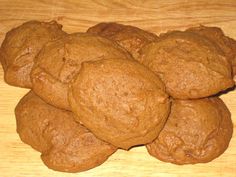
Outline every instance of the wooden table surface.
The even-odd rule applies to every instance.
[[[0,44],[4,38],[6,32],[26,21],[34,19],[47,21],[53,19],[64,25],[63,29],[69,33],[73,32],[84,31],[90,26],[103,21],[115,21],[136,26],[157,33],[163,32],[173,29],[183,29],[201,24],[221,27],[227,35],[236,38],[236,0],[203,0],[199,1],[183,0],[128,0],[124,1],[120,0],[95,0],[91,1],[87,0],[39,0],[35,1],[31,0],[0,0]],[[234,133],[229,147],[224,154],[212,162],[205,164],[179,166],[159,161],[148,155],[147,150],[143,147],[134,148],[128,151],[119,150],[113,155],[102,165],[89,171],[73,174],[52,171],[45,166],[40,159],[40,154],[27,145],[21,142],[16,131],[14,112],[14,108],[19,100],[29,90],[14,87],[7,85],[3,80],[3,72],[0,66],[0,177],[79,177],[84,176],[89,177],[93,176],[106,177],[128,177],[132,176],[139,177],[160,176],[169,177],[194,176],[205,177],[215,177],[219,176],[236,177],[236,94],[236,90],[221,96],[231,111],[234,124]]]

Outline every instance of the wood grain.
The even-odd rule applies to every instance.
[[[201,24],[221,27],[227,35],[236,38],[236,0],[189,1],[191,0],[129,0],[124,1],[120,0],[95,0],[91,1],[87,0],[64,0],[60,1],[56,0],[39,0],[35,1],[29,0],[0,0],[0,44],[4,37],[6,32],[26,21],[34,19],[39,20],[55,20],[64,25],[64,30],[70,33],[80,31],[84,31],[90,26],[103,21],[116,21],[137,26],[156,33],[164,32],[173,29],[183,29]],[[205,164],[179,166],[161,162],[149,156],[144,147],[133,148],[128,152],[120,150],[116,153],[106,162],[102,165],[89,171],[75,174],[70,174],[57,172],[47,169],[40,160],[39,153],[21,142],[16,132],[14,113],[15,106],[19,100],[28,90],[9,86],[3,82],[3,72],[0,67],[0,171],[0,176],[3,177],[67,177],[75,176],[100,177],[110,176],[115,177],[131,177],[129,176],[142,177],[156,176],[173,177],[190,176],[205,177],[203,176],[214,177],[219,176],[236,177],[236,134],[234,133],[228,149],[224,154],[212,162]],[[235,131],[236,115],[236,90],[221,96],[231,111]]]

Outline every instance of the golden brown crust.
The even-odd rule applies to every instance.
[[[145,144],[155,139],[163,126],[169,112],[170,106],[168,96],[165,92],[163,83],[160,80],[155,74],[142,65],[135,61],[115,59],[109,59],[105,60],[102,60],[90,62],[84,62],[79,73],[69,88],[69,99],[72,109],[77,115],[77,121],[80,121],[98,137],[118,147],[127,149],[134,145]]]
[[[47,102],[57,107],[65,109],[70,110],[70,108],[67,97],[67,90],[68,84],[79,71],[81,66],[81,63],[85,61],[92,61],[107,58],[115,58],[117,57],[123,59],[133,59],[129,53],[124,49],[116,43],[104,38],[100,37],[96,35],[79,33],[74,33],[55,41],[49,43],[43,47],[36,59],[35,67],[32,69],[31,76],[33,87],[34,92]]]
[[[220,28],[216,27],[210,27],[202,26],[202,25],[200,26],[187,29],[187,31],[196,33],[203,36],[207,38],[213,42],[220,47],[226,57],[230,62],[232,64],[233,70],[233,75],[236,75],[236,41],[233,39],[225,35],[223,31]]]
[[[170,115],[163,129],[156,140],[146,146],[150,154],[160,160],[177,164],[188,164],[203,163],[208,162],[214,159],[223,153],[227,148],[229,143],[232,136],[233,127],[230,113],[226,106],[222,100],[216,97],[212,98],[208,98],[196,100],[175,100],[173,101]]]
[[[158,37],[154,34],[136,27],[127,25],[124,25],[116,23],[100,23],[96,25],[91,27],[87,30],[88,33],[97,34],[101,36],[105,37],[118,43],[119,44],[131,53],[135,59],[138,59],[138,55],[139,55],[138,51],[145,45],[151,42],[158,40]]]
[[[84,127],[74,121],[75,115],[71,112],[59,109],[47,104],[32,92],[29,92],[26,96],[21,99],[16,108],[15,111],[17,123],[17,130],[23,142],[30,145],[35,149],[42,153],[41,157],[44,163],[50,168],[58,171],[75,172],[84,171],[102,164],[111,154],[115,152],[117,148],[109,144],[98,139]]]
[[[231,74],[231,67],[229,62],[212,42],[194,33],[188,32],[173,31],[161,36],[159,41],[146,45],[141,51],[140,61],[156,73],[162,80],[165,83],[167,91],[172,97],[180,99],[203,98],[212,95],[233,86],[234,84]]]
[[[5,73],[4,77],[6,82],[11,85],[22,87],[31,88],[31,81],[29,75],[33,65],[35,57],[44,44],[65,35],[66,33],[62,31],[62,25],[58,24],[56,21],[46,22],[33,21],[29,21],[13,29],[7,33],[5,38],[2,44],[0,52],[0,59]]]

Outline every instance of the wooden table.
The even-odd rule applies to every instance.
[[[84,31],[90,26],[102,21],[115,21],[136,26],[157,33],[163,32],[173,29],[183,29],[201,24],[221,27],[227,35],[236,38],[236,0],[205,0],[200,1],[182,0],[145,0],[129,0],[125,1],[119,0],[114,1],[108,0],[95,0],[91,1],[87,0],[67,0],[62,1],[54,0],[43,0],[39,1],[23,0],[0,0],[0,44],[3,39],[6,32],[26,21],[34,19],[39,20],[56,20],[64,26],[63,29],[68,32],[73,32]],[[21,142],[16,131],[14,112],[14,108],[19,100],[29,90],[14,87],[7,85],[3,80],[3,72],[0,67],[0,177],[69,177],[74,176],[78,177],[85,176],[89,177],[93,176],[100,177],[128,177],[132,176],[139,177],[159,176],[172,177],[188,176],[211,177],[221,176],[228,177],[236,177],[236,133],[234,132],[230,145],[226,152],[221,156],[212,162],[205,164],[179,166],[161,162],[148,155],[145,147],[133,148],[129,152],[120,150],[110,157],[108,161],[96,168],[83,173],[72,174],[57,172],[48,169],[40,160],[40,154]],[[231,111],[235,130],[236,118],[236,90],[221,96]]]

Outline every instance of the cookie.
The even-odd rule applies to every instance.
[[[129,59],[133,60],[130,54],[124,49],[120,46],[114,42],[96,35],[79,33],[74,34],[70,34],[65,37],[55,41],[50,42],[43,47],[36,59],[35,64],[33,68],[31,73],[32,85],[33,91],[48,103],[55,106],[63,109],[70,110],[67,96],[68,88],[68,84],[79,71],[81,66],[81,63],[85,61],[96,60],[108,58],[116,58]]]
[[[103,163],[111,154],[115,152],[117,148],[96,138],[93,134],[84,127],[74,121],[76,116],[71,112],[56,108],[46,103],[31,91],[24,97],[21,100],[18,104],[15,110],[17,125],[17,131],[22,141],[32,146],[33,148],[42,153],[41,157],[44,163],[50,168],[54,170],[68,172],[79,172],[93,168]]]
[[[30,75],[29,75],[33,65],[35,57],[44,44],[55,39],[65,35],[66,33],[62,31],[62,25],[58,24],[56,21],[46,22],[33,21],[29,21],[13,29],[7,33],[0,50],[0,60],[2,64],[4,71],[4,78],[7,83],[11,85],[16,86],[22,87],[31,88],[32,84],[31,85]]]
[[[231,65],[218,47],[214,45],[214,43],[199,35],[189,32],[174,31],[160,36],[160,41],[147,44],[141,51],[140,62],[156,73],[162,80],[165,83],[167,92],[174,98],[181,99],[195,99],[209,96],[232,87],[234,84],[231,73]]]
[[[229,61],[231,62],[233,69],[233,75],[236,75],[236,41],[233,39],[225,35],[223,31],[220,28],[216,27],[212,27],[200,26],[199,27],[195,27],[187,29],[187,31],[196,33],[203,36],[207,38],[218,45],[224,53],[224,54]]]
[[[151,42],[158,40],[158,37],[154,34],[149,32],[133,26],[119,24],[110,22],[112,23],[100,23],[94,26],[90,27],[87,31],[88,33],[97,34],[101,36],[105,37],[111,40],[115,41],[131,53],[135,59],[138,59],[138,51],[145,45]]]
[[[170,115],[163,129],[156,140],[146,146],[149,153],[153,156],[162,161],[169,162],[177,164],[186,164],[205,163],[211,161],[222,154],[227,148],[229,144],[230,140],[232,136],[233,127],[229,110],[221,99],[216,97],[209,98],[194,100],[175,100],[173,101]]]
[[[73,112],[77,115],[76,120],[82,123],[99,138],[121,148],[126,149],[136,145],[145,144],[155,139],[159,133],[164,124],[169,112],[170,106],[168,95],[165,92],[164,86],[160,79],[152,72],[144,66],[133,60],[109,59],[104,59],[104,60],[85,62],[83,63],[79,73],[69,87],[69,101]]]

